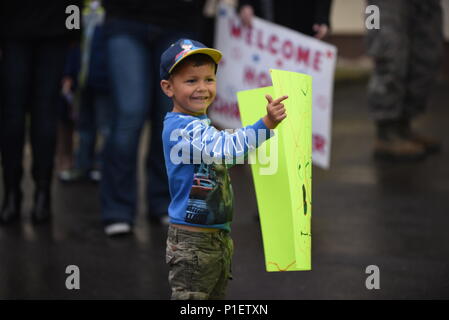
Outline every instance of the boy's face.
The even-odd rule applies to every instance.
[[[174,105],[173,112],[180,112],[195,115],[200,115],[205,114],[210,104],[214,101],[216,94],[216,86],[215,65],[208,63],[198,66],[196,66],[192,63],[187,63],[178,67],[175,73],[171,76],[169,80],[161,80],[161,86],[166,95],[172,98]]]

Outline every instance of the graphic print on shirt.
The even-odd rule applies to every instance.
[[[196,224],[206,225],[223,224],[232,220],[233,208],[233,199],[232,188],[226,166],[219,164],[206,164],[202,163],[194,166],[194,174],[192,186],[189,197],[185,222]]]

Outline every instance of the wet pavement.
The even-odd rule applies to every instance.
[[[364,83],[336,84],[334,102],[333,139],[331,169],[327,171],[314,166],[313,173],[312,252],[312,271],[269,273],[265,271],[260,227],[256,218],[257,208],[250,169],[246,165],[231,170],[235,198],[235,210],[233,229],[235,252],[233,267],[234,280],[229,283],[228,299],[422,299],[449,298],[449,121],[449,87],[447,83],[438,85],[432,97],[428,113],[419,119],[415,126],[421,131],[441,138],[443,142],[443,153],[429,157],[423,162],[398,165],[374,161],[371,154],[374,134],[374,127],[367,113]],[[149,225],[145,218],[145,207],[142,203],[134,235],[130,237],[111,239],[104,236],[100,219],[97,186],[92,184],[67,185],[54,182],[54,219],[50,225],[32,226],[29,220],[32,191],[29,174],[23,184],[26,195],[21,222],[0,229],[0,299],[169,299],[165,255],[166,227]],[[80,290],[66,289],[66,268],[70,265],[77,265],[80,271]],[[380,271],[380,289],[367,290],[365,283],[367,278],[366,267],[376,264]]]

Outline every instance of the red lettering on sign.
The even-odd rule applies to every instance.
[[[233,19],[229,19],[229,21],[231,36],[232,36],[236,38],[240,38],[241,34],[241,27],[239,23],[235,23],[237,22]]]
[[[314,53],[316,54],[315,55],[313,63],[313,69],[316,71],[320,71],[321,60],[322,52],[318,51]]]
[[[255,79],[255,71],[254,69],[250,67],[246,67],[244,73],[244,82],[250,84],[250,85],[254,83]]]
[[[262,30],[258,30],[257,33],[257,44],[258,48],[262,50],[264,49],[263,38],[263,32]]]
[[[325,150],[324,149],[326,145],[326,139],[322,136],[318,134],[313,134],[312,141],[313,139],[313,151],[324,153]]]
[[[279,39],[278,38],[276,35],[271,35],[269,39],[268,44],[269,52],[272,54],[277,54],[277,50],[274,46],[274,44],[278,42]]]
[[[252,37],[253,31],[252,27],[244,29],[247,31],[245,36],[247,45],[251,46],[252,44]]]
[[[265,30],[242,27],[238,19],[229,19],[229,30],[232,38],[243,39],[248,46],[261,51],[264,51],[276,57],[278,65],[283,65],[278,61],[293,59],[295,63],[302,65],[306,67],[311,67],[315,71],[320,72],[322,69],[323,58],[329,59],[334,58],[333,52],[329,49],[322,52],[313,50],[313,49],[299,45],[288,38],[286,39],[279,38],[279,34],[266,34]]]
[[[284,43],[283,41],[282,49],[282,53],[284,58],[286,59],[290,59],[293,55],[293,44],[291,41],[287,40]]]
[[[307,66],[309,65],[309,61],[310,51],[309,49],[305,49],[301,47],[298,47],[297,54],[297,61],[298,63],[302,63],[306,65]]]
[[[257,80],[257,86],[260,87],[270,86],[271,84],[271,80],[269,76],[266,72],[262,72],[258,75]]]
[[[263,71],[259,73],[253,68],[249,66],[246,66],[244,70],[243,75],[243,79],[244,83],[252,87],[261,87],[270,86],[272,85],[271,78],[268,73]]]

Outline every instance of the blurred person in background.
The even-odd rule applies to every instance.
[[[380,28],[367,30],[367,42],[368,54],[373,57],[375,65],[368,87],[368,103],[371,115],[375,121],[377,133],[374,149],[374,157],[398,162],[424,159],[429,154],[441,150],[441,143],[434,138],[417,133],[412,127],[412,122],[414,118],[425,111],[427,103],[436,75],[441,64],[443,53],[442,10],[440,0],[429,0],[425,1],[417,0],[368,0],[367,5],[375,5],[379,8],[380,18]]]
[[[100,0],[87,0],[82,12],[83,18],[83,32],[81,52],[81,71],[75,81],[79,82],[77,122],[76,126],[78,139],[78,145],[76,150],[74,167],[60,172],[59,179],[63,182],[74,182],[87,181],[98,182],[101,177],[101,167],[103,159],[103,147],[110,133],[111,119],[114,102],[112,98],[109,82],[106,51],[106,40],[103,25],[105,12]],[[99,135],[102,140],[97,139],[97,131]]]
[[[4,191],[0,213],[0,223],[7,224],[20,217],[23,195],[21,185],[23,174],[23,152],[26,139],[26,131],[29,131],[32,154],[32,176],[34,184],[33,206],[31,212],[32,223],[42,223],[48,221],[52,215],[51,200],[52,172],[54,164],[58,117],[57,105],[65,59],[69,43],[79,39],[79,31],[66,29],[66,8],[70,5],[80,5],[79,1],[58,0],[46,1],[21,0],[23,1],[1,1],[0,6],[0,37],[2,44],[2,61],[0,73],[1,89],[2,93],[1,110],[0,136]],[[26,115],[28,111],[30,116],[29,128],[26,124]]]
[[[107,38],[106,42],[110,80],[114,103],[111,132],[105,147],[102,177],[100,185],[102,219],[105,226],[105,233],[110,236],[126,234],[130,233],[135,222],[138,199],[137,167],[139,146],[142,129],[148,118],[150,123],[150,145],[146,161],[146,173],[147,181],[146,196],[149,222],[159,224],[166,219],[170,198],[161,138],[164,115],[171,109],[171,102],[162,92],[159,85],[159,73],[160,57],[164,49],[181,37],[197,38],[201,24],[204,1],[194,0],[189,1],[177,0],[154,1],[142,0],[105,0],[106,19],[104,29]]]
[[[332,0],[299,1],[279,0],[240,0],[238,7],[239,14],[244,24],[248,26],[252,25],[252,17],[256,15],[262,18],[310,36],[314,36],[318,39],[322,39],[329,33],[330,25],[329,19]]]
[[[218,10],[219,3],[223,3],[235,8],[238,6],[238,0],[206,0],[203,9],[203,26],[201,29],[201,36],[200,34],[201,42],[210,47],[214,47],[215,29],[215,25],[216,17]]]
[[[329,20],[331,4],[331,0],[302,1],[272,0],[206,0],[203,12],[204,14],[204,22],[205,26],[202,30],[201,36],[204,43],[209,46],[214,46],[215,17],[217,12],[217,8],[220,2],[237,8],[238,13],[244,25],[251,26],[252,19],[255,15],[265,19],[319,39],[323,39],[329,32],[330,24]]]
[[[62,81],[61,91],[58,104],[59,106],[59,117],[56,152],[56,170],[59,177],[68,171],[73,165],[73,151],[74,147],[73,138],[76,116],[75,98],[77,87],[77,80],[80,66],[80,49],[78,44],[77,44],[70,47],[67,56]]]

